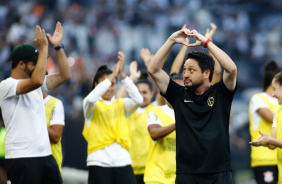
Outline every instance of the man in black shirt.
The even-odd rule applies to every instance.
[[[235,64],[227,54],[220,49],[208,39],[195,30],[191,30],[184,28],[172,34],[163,46],[158,51],[149,65],[148,70],[159,89],[161,93],[173,107],[175,111],[176,125],[176,162],[177,166],[176,175],[176,183],[179,184],[187,183],[192,184],[207,184],[211,183],[222,184],[233,184],[231,161],[230,156],[229,136],[228,132],[229,128],[229,120],[231,104],[236,88],[236,82],[237,68]],[[202,45],[210,51],[224,69],[223,80],[213,85],[210,84],[213,75],[214,65],[213,59],[207,54],[203,52],[192,52],[188,54],[188,58],[184,65],[183,73],[184,87],[173,82],[162,68],[169,52],[176,43],[180,43],[189,47],[198,46]],[[196,42],[191,44],[187,44],[186,37],[196,37]]]

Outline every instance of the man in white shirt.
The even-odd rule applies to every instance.
[[[11,55],[12,63],[12,69],[11,76],[0,83],[0,105],[6,129],[5,144],[6,153],[5,158],[8,178],[13,184],[50,183],[56,184],[62,182],[59,170],[55,160],[52,154],[48,134],[46,123],[46,118],[42,93],[56,88],[71,78],[71,73],[62,44],[63,28],[58,21],[53,37],[49,34],[45,35],[45,31],[38,26],[36,28],[36,36],[35,41],[39,47],[39,53],[33,46],[26,44],[22,44],[14,48]],[[54,47],[58,58],[59,72],[54,74],[45,76],[47,67],[48,45],[47,36]]]

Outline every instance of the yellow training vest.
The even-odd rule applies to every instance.
[[[62,168],[61,170],[63,157],[62,154],[61,138],[59,142],[55,144],[51,142],[52,155],[53,155],[59,167],[60,172],[62,173]],[[47,121],[47,127],[50,128],[50,122],[53,110],[54,110],[55,104],[60,100],[56,98],[51,96],[51,97],[45,104],[45,109]]]
[[[156,141],[154,145],[152,139],[149,140],[151,145],[145,170],[144,176],[144,180],[146,184],[174,184],[176,176],[176,135],[174,130],[173,132],[163,138]],[[153,107],[150,111],[156,114],[161,121],[163,127],[171,124],[175,122],[175,120],[169,116],[159,107]]]
[[[126,119],[124,104],[124,99],[117,99],[113,104],[109,105],[106,104],[101,100],[96,101],[92,119],[89,127],[87,130],[86,124],[84,124],[83,135],[88,143],[88,154],[104,148],[110,145],[115,142],[119,143],[124,148],[128,151],[130,146],[129,128]]]
[[[3,127],[1,128],[0,129],[0,158],[4,158],[5,156],[5,144],[4,140],[6,132],[4,127]]]
[[[127,119],[130,131],[130,138],[131,142],[130,153],[132,161],[132,167],[135,175],[139,175],[144,174],[145,166],[149,151],[149,146],[150,136],[147,127],[148,111],[149,113],[150,108],[154,107],[153,103],[151,103],[151,104],[147,106],[144,112],[140,114],[136,111]]]
[[[253,167],[262,166],[273,165],[277,165],[277,153],[276,149],[272,150],[266,147],[259,147],[251,146],[251,166]],[[257,130],[253,130],[252,126],[252,114],[249,106],[249,116],[250,124],[249,128],[251,136],[251,140],[254,141],[258,139],[261,135],[259,132],[259,130],[270,135],[270,134],[272,127],[272,123],[267,122],[265,119],[261,118],[258,129]],[[271,104],[269,100],[265,97],[260,94],[257,94],[253,96],[256,96],[263,99],[267,104],[269,109],[274,113],[276,109],[279,106],[276,104]]]
[[[280,105],[277,110],[276,114],[277,128],[276,138],[280,140],[282,140],[282,106]],[[277,147],[276,150],[277,148],[277,158],[278,162],[277,166],[278,164],[279,177],[278,182],[279,180],[279,184],[282,184],[282,148]]]

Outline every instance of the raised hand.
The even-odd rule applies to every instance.
[[[37,44],[39,47],[40,48],[45,47],[43,46],[48,46],[48,42],[45,34],[45,30],[43,29],[41,29],[41,27],[37,25],[36,28],[36,38],[34,40]]]
[[[208,27],[206,31],[205,37],[208,38],[212,39],[217,29],[217,27],[214,23],[210,23],[210,25],[212,29],[210,30]]]
[[[187,34],[189,38],[190,37],[195,37],[197,39],[195,43],[188,44],[188,47],[200,46],[204,44],[206,42],[207,38],[199,33],[198,33],[195,29],[191,31]]]
[[[126,76],[124,72],[125,58],[125,56],[123,52],[119,51],[118,53],[118,57],[119,61],[118,60],[119,64],[119,73],[121,76],[123,80]]]
[[[186,47],[190,47],[189,44],[186,39],[189,34],[190,34],[190,30],[183,26],[184,27],[180,30],[172,34],[169,39],[173,41],[174,43],[178,43],[188,46]]]
[[[63,32],[63,27],[62,27],[60,22],[57,22],[54,34],[53,35],[52,37],[49,33],[45,34],[48,36],[49,40],[53,45],[54,47],[59,46],[60,46],[62,42]]]
[[[112,73],[108,78],[113,84],[113,81],[118,77],[120,64],[119,60],[116,64]]]
[[[137,61],[132,61],[130,64],[130,69],[129,67],[130,73],[130,79],[134,82],[140,77],[141,73],[141,72],[137,70],[138,66]]]
[[[140,55],[143,60],[146,67],[147,68],[150,62],[153,58],[154,55],[151,54],[150,50],[146,48],[142,48],[140,52]]]

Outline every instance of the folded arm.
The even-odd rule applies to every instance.
[[[274,115],[273,114],[268,108],[261,108],[257,110],[257,111],[262,118],[266,120],[267,120],[267,122],[272,124]]]
[[[173,124],[163,127],[157,124],[153,124],[148,126],[148,130],[151,137],[154,141],[158,140],[168,135],[175,130],[175,123],[174,122]]]
[[[62,134],[64,126],[65,125],[53,125],[49,127],[48,130],[49,138],[51,143],[57,144],[60,141]]]

